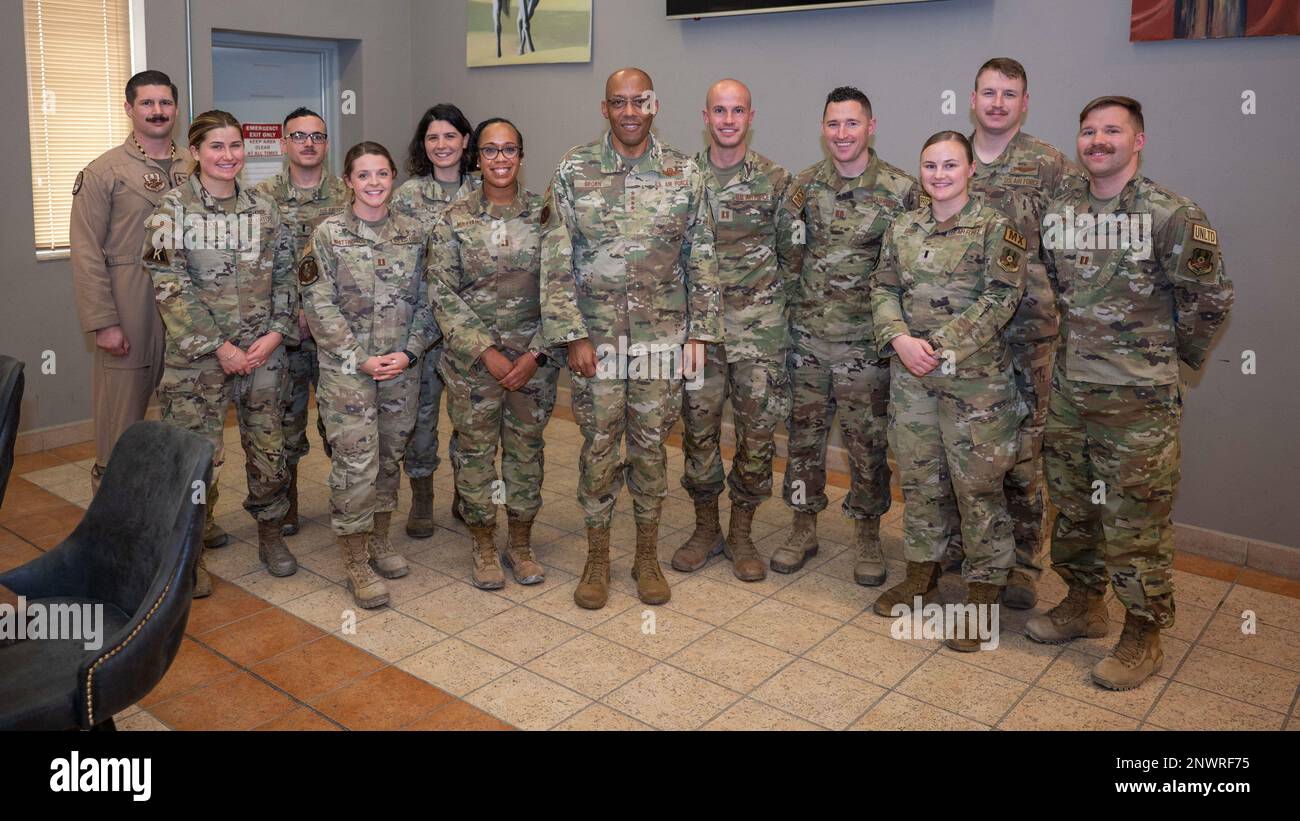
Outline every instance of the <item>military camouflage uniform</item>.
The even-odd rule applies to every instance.
[[[682,484],[696,500],[719,497],[725,484],[720,445],[724,401],[730,396],[735,432],[735,454],[728,482],[733,503],[754,508],[771,495],[774,430],[790,411],[789,382],[784,363],[788,341],[786,309],[787,278],[796,275],[802,247],[792,243],[792,214],[780,206],[790,180],[788,172],[765,157],[748,150],[738,172],[724,187],[710,166],[707,148],[695,158],[704,176],[716,232],[715,246],[723,304],[725,342],[709,345],[701,384],[685,391],[683,408],[685,467]]]
[[[423,357],[420,366],[419,410],[414,432],[406,448],[403,460],[407,476],[420,480],[432,476],[441,462],[438,453],[438,432],[439,412],[444,383],[438,367],[444,350],[440,331],[435,324],[430,350],[414,352]],[[448,197],[432,175],[410,178],[400,186],[393,196],[389,207],[395,212],[413,218],[430,233],[445,209],[453,200],[478,188],[481,180],[476,176],[467,175],[462,178],[460,187],[454,196]],[[453,431],[448,450],[454,452],[457,442]]]
[[[1006,331],[1018,390],[1030,412],[1022,423],[1017,461],[1005,480],[1005,489],[1016,547],[1016,565],[1035,579],[1041,573],[1040,554],[1043,543],[1044,494],[1041,477],[1041,456],[1043,429],[1046,421],[1052,369],[1059,323],[1054,294],[1041,259],[1039,225],[1048,203],[1071,178],[1080,178],[1083,172],[1054,147],[1021,131],[1016,134],[995,162],[986,164],[976,159],[976,174],[970,181],[970,194],[981,196],[986,204],[1005,213],[1027,243],[1025,293]]]
[[[547,345],[564,345],[586,337],[600,354],[623,347],[634,352],[681,347],[688,339],[721,342],[723,330],[712,224],[702,174],[691,157],[651,137],[647,152],[633,167],[614,150],[608,132],[602,140],[572,149],[561,161],[548,191],[542,258],[542,337]],[[603,356],[595,378],[572,375],[573,411],[584,437],[578,494],[589,529],[608,527],[626,473],[638,522],[657,522],[662,499],[667,492],[665,437],[681,412],[681,379],[646,378],[651,353],[627,361],[627,378],[611,370],[615,356]],[[620,440],[627,431],[627,462],[620,461]]]
[[[1179,426],[1182,408],[1178,360],[1197,370],[1203,363],[1213,336],[1226,317],[1235,295],[1221,259],[1217,236],[1199,206],[1138,174],[1127,184],[1105,213],[1152,215],[1151,251],[1069,249],[1058,230],[1070,207],[1075,214],[1094,213],[1086,182],[1073,186],[1050,204],[1043,223],[1043,241],[1063,320],[1045,434],[1044,465],[1051,499],[1058,511],[1051,546],[1053,567],[1064,577],[1101,592],[1108,578],[1128,611],[1165,629],[1174,623],[1172,503],[1179,478]]]
[[[320,184],[310,194],[306,194],[293,185],[286,170],[256,185],[259,192],[275,200],[283,219],[293,230],[295,260],[304,253],[316,226],[326,218],[343,211],[350,199],[350,192],[340,178],[325,173]],[[308,335],[295,346],[286,346],[290,384],[289,397],[284,416],[284,431],[286,462],[292,468],[310,451],[306,430],[308,417],[308,401],[310,388],[318,384],[318,367],[315,341]],[[318,415],[317,428],[322,440],[326,440],[323,422]]]
[[[786,503],[801,513],[818,513],[826,508],[826,450],[831,424],[838,406],[843,443],[849,459],[852,487],[843,504],[844,513],[855,520],[879,517],[890,508],[890,472],[887,460],[886,432],[889,391],[889,364],[874,341],[867,279],[878,260],[882,238],[897,217],[918,203],[919,187],[911,176],[878,158],[873,149],[865,172],[852,180],[843,180],[830,159],[802,171],[792,183],[786,205],[807,230],[801,277],[794,283],[790,309],[791,345],[787,361],[792,388],[792,412],[787,422],[789,459],[783,490]]]
[[[195,176],[166,194],[149,220],[143,250],[144,266],[153,280],[157,305],[167,332],[163,376],[159,389],[163,421],[205,436],[214,447],[214,487],[224,458],[223,427],[229,405],[234,401],[245,458],[249,493],[243,505],[260,522],[279,522],[288,510],[288,473],[285,463],[282,418],[288,387],[286,355],[281,344],[262,366],[248,375],[226,375],[215,352],[227,340],[245,350],[267,333],[280,332],[288,344],[297,343],[297,290],[293,280],[292,235],[273,200],[250,188],[238,189],[234,214],[228,216]],[[244,230],[228,225],[227,217],[237,217]],[[176,228],[184,232],[184,239],[177,241]]]
[[[888,435],[898,464],[904,501],[904,554],[909,562],[938,562],[951,536],[960,530],[967,551],[962,576],[968,581],[1002,586],[1014,561],[1014,540],[1002,482],[1016,460],[1019,422],[1029,413],[1016,388],[1008,343],[1003,332],[1024,292],[1026,240],[1003,213],[985,206],[979,197],[972,197],[959,213],[938,224],[928,206],[906,213],[887,231],[878,265],[872,275],[871,299],[875,336],[884,353],[892,352],[892,340],[903,334],[929,341],[941,364],[923,377],[915,377],[897,358],[892,364]]]
[[[505,206],[489,203],[479,189],[447,207],[433,234],[429,267],[434,315],[446,338],[440,369],[447,387],[448,411],[458,436],[458,448],[452,453],[456,482],[468,525],[485,526],[496,520],[493,492],[497,446],[500,441],[505,504],[512,518],[533,521],[542,504],[544,430],[554,408],[559,371],[555,360],[542,364],[521,390],[505,391],[479,359],[492,346],[512,360],[542,350],[539,288],[542,197],[520,189],[515,201]]]
[[[417,373],[410,368],[391,380],[377,381],[359,369],[369,357],[405,350],[419,357],[435,333],[425,282],[428,230],[414,220],[392,211],[383,225],[371,227],[349,210],[323,220],[313,233],[309,250],[297,267],[304,312],[318,347],[320,378],[318,398],[332,450],[332,467],[328,482],[331,492],[331,525],[338,536],[372,532],[374,513],[395,511],[400,473],[399,461],[415,424],[419,389]]]

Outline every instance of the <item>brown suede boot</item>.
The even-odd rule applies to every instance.
[[[730,515],[728,536],[724,544],[724,552],[733,564],[733,575],[743,581],[760,581],[766,578],[767,569],[751,538],[751,527],[756,508],[743,506],[733,502]],[[674,568],[678,567],[674,558]]]
[[[299,531],[298,500],[298,463],[288,466],[290,480],[288,492],[289,508],[283,520],[281,527],[281,533],[285,536],[296,535]]]
[[[1013,609],[1032,609],[1037,602],[1036,579],[1029,573],[1019,568],[1013,568],[1009,571],[1007,584],[1003,590],[1002,596],[1004,604]]]
[[[608,527],[598,528],[587,527],[587,534],[589,550],[584,570],[574,593],[575,603],[580,607],[593,610],[604,608],[608,598],[610,562],[609,553],[609,542],[610,532]]]
[[[392,512],[375,512],[373,529],[368,544],[368,550],[371,564],[377,573],[387,579],[401,578],[409,573],[409,564],[402,554],[393,547],[389,537],[389,529],[391,525]]]
[[[1058,644],[1082,637],[1098,638],[1106,636],[1108,620],[1104,599],[1104,591],[1095,591],[1076,581],[1067,580],[1068,590],[1066,598],[1044,614],[1032,617],[1026,624],[1026,633],[1030,638],[1042,643]]]
[[[638,596],[644,604],[661,605],[670,600],[671,594],[669,585],[658,562],[657,530],[658,526],[656,522],[636,522],[636,549],[632,571],[632,578],[637,581]]]
[[[880,517],[874,516],[866,519],[855,520],[855,544],[857,556],[854,568],[854,579],[857,584],[864,586],[880,586],[886,579],[887,573],[879,536]]]
[[[1160,629],[1154,622],[1129,611],[1126,615],[1124,627],[1119,642],[1109,655],[1092,667],[1091,675],[1094,682],[1102,687],[1112,690],[1127,690],[1135,688],[1160,671],[1163,660],[1163,652],[1159,641]]]
[[[210,596],[213,591],[213,587],[211,577],[206,567],[205,558],[206,548],[200,547],[200,553],[195,570],[195,580],[192,594],[192,598],[204,598]]]
[[[724,551],[725,545],[719,520],[719,498],[715,496],[705,499],[694,499],[696,521],[694,531],[688,540],[676,550],[672,558],[672,567],[681,572],[694,572],[704,567],[712,557]]]
[[[978,652],[983,642],[979,635],[979,607],[995,607],[1003,586],[988,583],[969,582],[965,605],[959,619],[963,626],[953,625],[949,636],[945,641],[945,645],[951,649],[961,652]]]
[[[940,564],[936,562],[918,562],[908,561],[907,566],[907,575],[901,582],[883,592],[877,599],[873,606],[873,610],[876,614],[893,618],[892,608],[900,603],[912,608],[918,595],[922,597],[922,606],[935,602],[939,599],[938,581],[941,574]]]
[[[347,576],[347,586],[352,595],[357,606],[367,609],[375,608],[388,604],[389,594],[381,578],[370,568],[367,544],[369,536],[367,532],[339,536],[338,540],[341,547]]]
[[[298,570],[298,563],[283,540],[281,520],[265,521],[258,521],[258,552],[259,558],[272,576],[283,577],[292,575]]]
[[[434,532],[434,526],[432,516],[433,494],[434,496],[432,477],[416,478],[411,476],[409,480],[412,493],[412,502],[405,528],[407,535],[413,538],[430,538]]]
[[[532,553],[530,536],[533,523],[532,520],[520,520],[508,514],[508,541],[506,550],[500,555],[503,565],[511,570],[516,583],[526,585],[537,584],[545,580],[545,571],[542,565],[536,561]]]
[[[783,573],[794,573],[803,567],[807,560],[817,555],[819,547],[817,539],[817,514],[795,511],[793,515],[793,529],[787,544],[776,550],[771,557],[770,565],[773,571]]]
[[[472,549],[473,566],[471,582],[476,588],[493,590],[503,588],[505,584],[504,572],[500,563],[495,544],[496,522],[481,526],[470,525],[469,529],[474,543]]]

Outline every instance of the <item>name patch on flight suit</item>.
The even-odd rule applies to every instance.
[[[319,274],[318,263],[312,255],[308,255],[299,264],[297,270],[297,274],[300,285],[307,286],[317,281]]]
[[[611,187],[612,181],[604,179],[594,179],[592,180],[574,180],[574,186],[575,190],[590,190]]]

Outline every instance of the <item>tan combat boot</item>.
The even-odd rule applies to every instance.
[[[203,546],[208,549],[216,549],[227,545],[230,541],[230,536],[215,522],[215,509],[219,496],[219,485],[214,481],[207,492],[207,498],[205,516],[205,524],[203,536]]]
[[[1161,669],[1163,658],[1159,637],[1160,629],[1154,622],[1128,611],[1126,615],[1124,627],[1119,642],[1109,655],[1093,666],[1091,673],[1094,683],[1111,690],[1129,690],[1137,687]]]
[[[672,558],[672,567],[681,572],[694,572],[704,567],[712,557],[724,551],[725,545],[719,520],[719,498],[715,496],[707,499],[694,499],[696,521],[694,531],[688,540],[676,550]]]
[[[200,554],[196,565],[194,587],[192,593],[192,598],[204,598],[210,596],[213,591],[211,577],[206,567],[205,556],[206,548],[200,547]]]
[[[471,582],[476,587],[489,590],[502,589],[505,584],[504,572],[500,563],[495,544],[496,523],[481,526],[470,525],[469,529],[473,540],[472,554],[473,566]]]
[[[916,596],[922,597],[922,606],[935,602],[939,597],[938,581],[941,574],[940,562],[918,562],[908,561],[906,577],[901,582],[883,592],[877,599],[873,606],[873,610],[876,614],[893,618],[892,608],[900,603],[910,608],[914,607]]]
[[[532,553],[530,536],[533,523],[531,520],[524,521],[508,515],[508,538],[507,547],[501,556],[502,564],[511,570],[516,583],[526,585],[537,584],[545,580],[544,567],[536,561]]]
[[[671,593],[668,582],[658,562],[657,543],[658,524],[654,522],[636,522],[636,549],[632,571],[632,578],[637,581],[638,596],[644,604],[661,605],[670,600]]]
[[[958,617],[965,627],[959,630],[957,625],[953,625],[944,644],[951,649],[961,652],[978,652],[981,648],[982,641],[979,635],[979,607],[996,607],[998,598],[1002,591],[1002,586],[988,583],[969,582],[966,602],[962,612]],[[991,618],[987,623],[992,624]]]
[[[411,476],[409,480],[412,492],[412,502],[405,528],[407,535],[413,538],[430,538],[434,532],[434,525],[432,517],[433,493],[433,486],[432,477],[416,478]]]
[[[372,567],[380,575],[387,579],[401,578],[409,573],[409,565],[404,556],[394,548],[389,537],[389,530],[391,525],[392,511],[387,512],[375,512],[373,519],[373,531],[368,542],[368,553]]]
[[[283,540],[282,527],[282,520],[277,519],[272,521],[258,521],[258,557],[273,577],[284,577],[292,575],[298,570],[298,563]]]
[[[285,536],[296,535],[299,531],[298,500],[298,464],[288,466],[290,480],[288,491],[289,507],[281,526],[281,533]]]
[[[880,586],[886,579],[887,573],[879,536],[880,518],[875,516],[865,519],[855,520],[855,545],[857,549],[857,556],[854,568],[854,578],[856,583],[863,586]]]
[[[1013,609],[1031,609],[1037,604],[1036,579],[1027,572],[1019,568],[1013,568],[1009,571],[1007,583],[1002,594],[1004,604]]]
[[[1046,613],[1029,619],[1026,625],[1026,632],[1029,637],[1042,643],[1059,644],[1081,637],[1098,638],[1106,636],[1108,619],[1104,601],[1104,591],[1093,591],[1085,585],[1074,581],[1068,581],[1067,597]]]
[[[730,516],[728,536],[724,544],[724,552],[733,564],[733,576],[744,581],[760,581],[766,578],[767,569],[752,540],[751,535],[752,520],[756,509],[733,503]],[[673,567],[678,569],[675,556]]]
[[[575,603],[585,609],[600,609],[604,607],[608,598],[610,562],[609,555],[609,540],[610,532],[608,527],[598,528],[587,527],[587,535],[589,550],[582,576],[574,592]]]
[[[369,533],[356,533],[337,537],[342,550],[347,578],[347,586],[352,595],[357,606],[367,609],[379,607],[388,603],[389,599],[388,591],[381,578],[375,574],[370,565],[367,545]]]
[[[817,539],[817,514],[795,511],[793,515],[793,529],[788,543],[775,551],[771,558],[770,564],[773,571],[783,573],[793,573],[801,569],[808,560],[817,555],[819,547]]]

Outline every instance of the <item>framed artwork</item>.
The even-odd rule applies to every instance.
[[[1179,39],[1205,39],[1289,35],[1300,35],[1300,0],[1133,0],[1130,33],[1132,42]]]
[[[467,67],[549,63],[585,63],[591,61],[592,0],[467,0]]]

